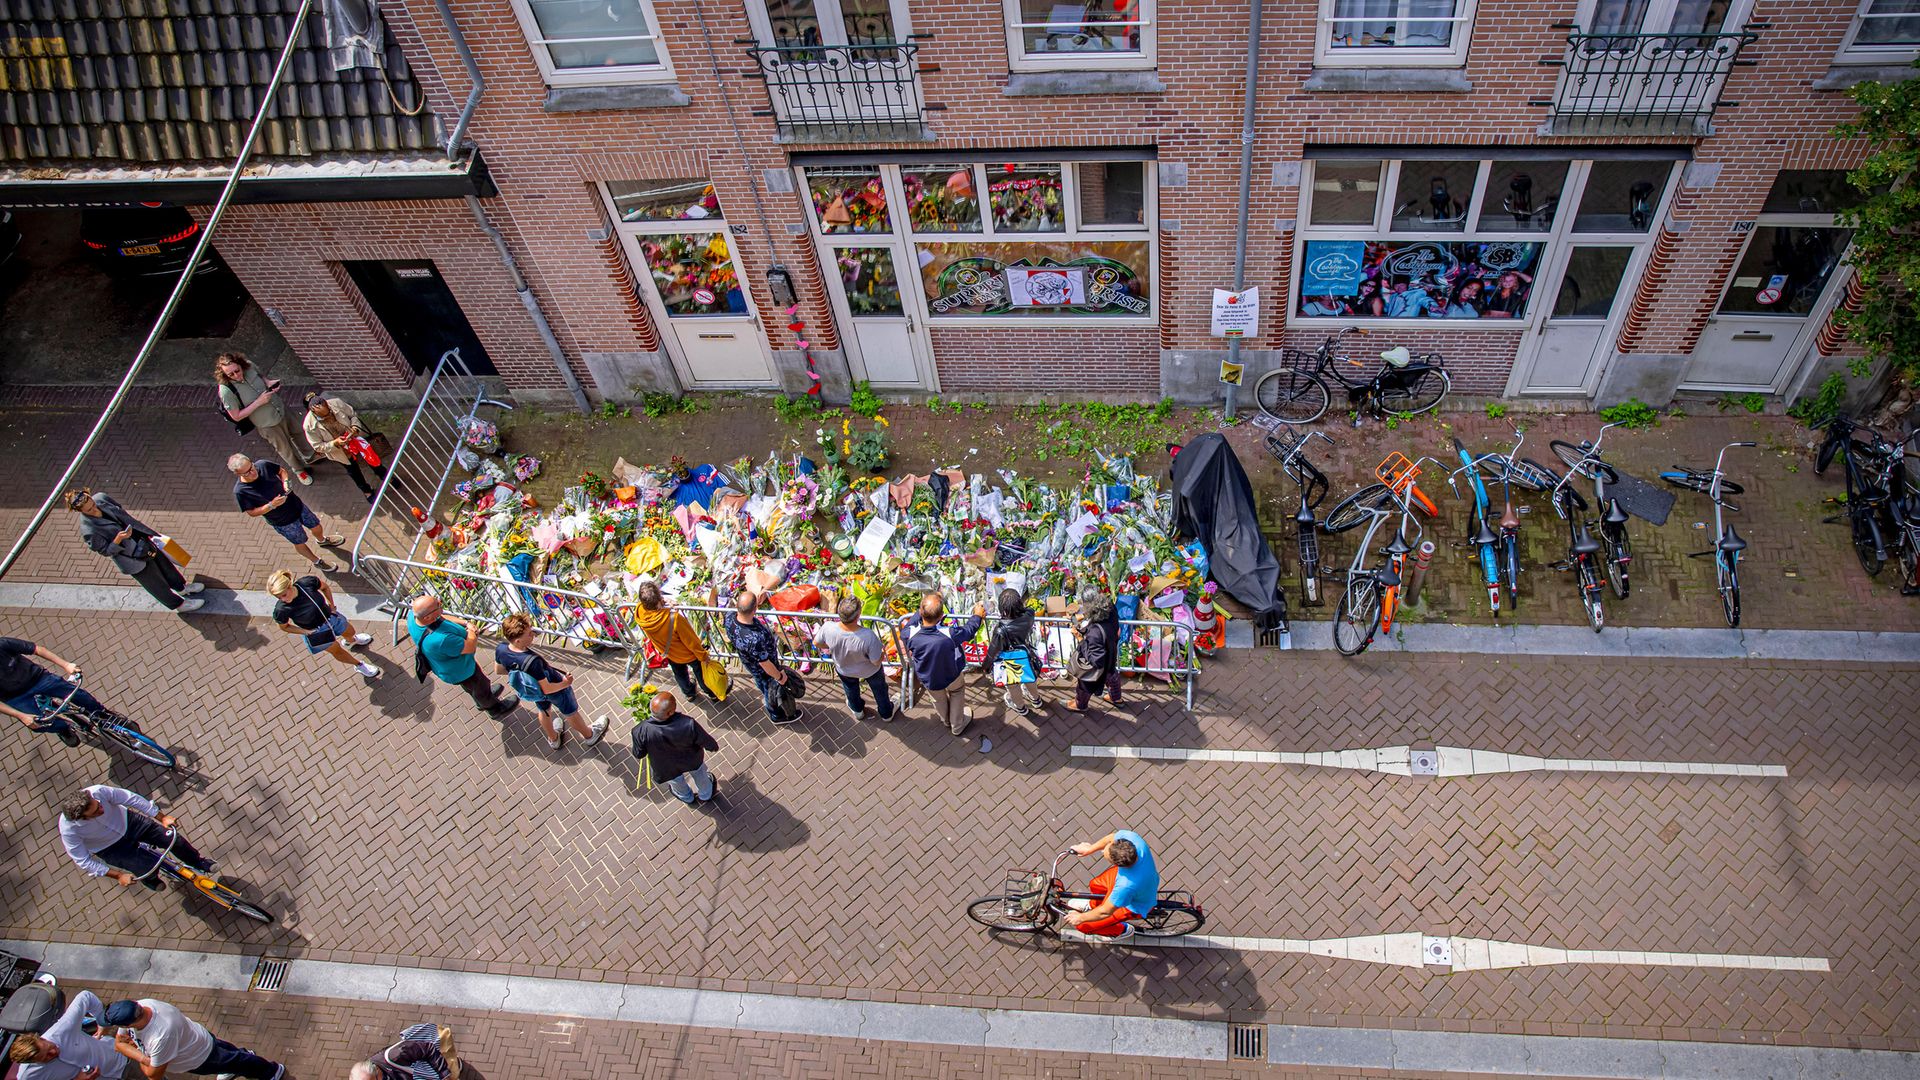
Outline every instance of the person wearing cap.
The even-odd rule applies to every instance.
[[[120,1080],[127,1072],[129,1061],[117,1052],[113,1038],[89,1033],[88,1022],[92,1021],[95,1027],[106,1010],[99,997],[90,991],[83,990],[73,995],[67,1008],[58,1021],[38,1035],[28,1033],[17,1036],[6,1052],[8,1062],[18,1067],[16,1080]]]
[[[119,570],[132,577],[157,601],[170,610],[185,613],[199,609],[205,602],[194,595],[205,589],[200,582],[187,582],[180,569],[155,542],[156,531],[132,516],[107,494],[78,488],[66,493],[65,503],[70,510],[81,515],[79,534],[85,544],[97,554],[111,559]]]
[[[113,1042],[118,1052],[137,1065],[148,1080],[162,1080],[173,1070],[197,1075],[238,1077],[247,1080],[283,1080],[284,1066],[213,1036],[205,1026],[188,1018],[175,1007],[157,999],[119,1000],[106,1007],[105,1022],[119,1029]]]
[[[368,481],[361,468],[361,463],[345,447],[352,436],[367,437],[356,412],[340,398],[313,391],[304,396],[306,411],[302,424],[303,434],[316,453],[344,466],[351,479],[371,503],[376,496],[376,489]],[[370,466],[383,481],[386,474],[385,464]]]

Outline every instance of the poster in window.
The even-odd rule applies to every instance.
[[[1146,241],[1041,241],[1022,243],[929,243],[916,245],[916,253],[927,292],[930,314],[937,316],[1141,316],[1150,314],[1150,247]]]
[[[1298,313],[1305,317],[1512,319],[1523,317],[1545,245],[1512,241],[1309,241],[1305,246]]]
[[[1060,307],[1086,304],[1085,268],[1077,266],[1037,266],[1010,266],[1004,271],[1009,302],[1016,307]]]

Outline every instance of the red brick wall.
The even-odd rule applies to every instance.
[[[1159,398],[1160,356],[1157,335],[1153,327],[1111,327],[1101,328],[1023,327],[1003,325],[977,328],[936,325],[930,332],[942,393],[1066,394],[1095,398]]]

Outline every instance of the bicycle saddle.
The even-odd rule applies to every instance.
[[[1491,528],[1483,521],[1472,540],[1475,545],[1486,545],[1495,543],[1498,538]]]
[[[1294,517],[1295,522],[1302,525],[1310,525],[1316,523],[1316,518],[1312,509],[1303,498]]]
[[[1573,552],[1580,555],[1589,555],[1597,553],[1601,550],[1602,545],[1594,539],[1586,527],[1582,525],[1577,528],[1572,548]]]
[[[1502,516],[1499,523],[1503,529],[1516,529],[1519,524],[1519,514],[1510,502],[1505,504]]]
[[[1716,545],[1720,550],[1730,552],[1737,552],[1745,550],[1748,546],[1747,542],[1738,536],[1732,527],[1728,526],[1723,536]]]
[[[1401,584],[1401,577],[1389,567],[1382,567],[1374,575],[1377,582],[1384,587],[1394,587]]]
[[[1605,502],[1605,510],[1602,518],[1606,523],[1617,525],[1626,523],[1630,516],[1623,510],[1616,499],[1608,498]]]
[[[1403,534],[1396,533],[1394,540],[1390,541],[1385,550],[1390,555],[1398,556],[1407,554],[1412,550]]]

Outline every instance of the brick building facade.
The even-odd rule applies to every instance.
[[[1224,343],[1209,332],[1212,290],[1232,286],[1248,2],[978,0],[951,8],[867,0],[384,0],[381,19],[442,137],[477,96],[465,142],[432,164],[446,173],[485,167],[476,190],[320,202],[292,190],[233,208],[215,244],[323,384],[399,399],[444,347],[497,371],[518,394],[567,400],[564,377],[476,212],[502,234],[567,366],[595,397],[724,388],[807,389],[814,369],[834,396],[861,378],[892,391],[1214,401]],[[1343,326],[1371,332],[1359,356],[1397,344],[1444,355],[1458,391],[1476,395],[1665,401],[1678,390],[1792,395],[1837,366],[1847,346],[1828,324],[1852,292],[1832,211],[1848,197],[1837,176],[1863,152],[1827,134],[1853,112],[1847,85],[1910,75],[1920,20],[1889,0],[1579,0],[1518,5],[1464,0],[1322,0],[1267,6],[1261,38],[1246,281],[1261,292],[1261,333],[1245,343],[1249,378]],[[0,204],[80,176],[85,156],[23,145],[0,157]],[[11,57],[64,32],[28,4],[8,24]],[[126,13],[164,23],[171,5],[230,13],[250,0],[127,0]],[[252,9],[290,10],[293,0],[251,0]],[[11,60],[11,90],[36,76]]]

